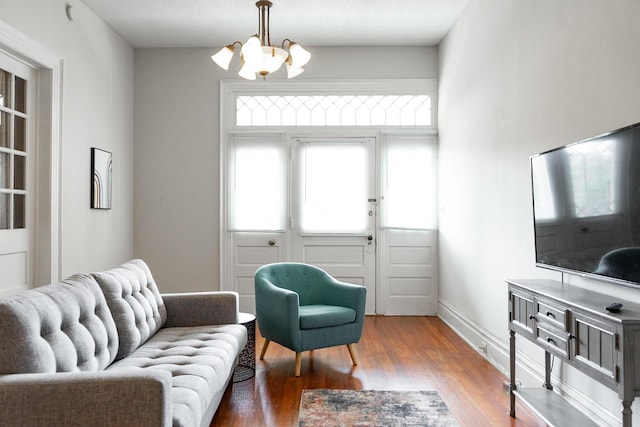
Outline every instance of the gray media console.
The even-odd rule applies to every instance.
[[[616,392],[622,402],[622,423],[624,427],[632,427],[631,404],[640,391],[640,304],[635,303],[552,280],[507,280],[509,301],[510,359],[510,415],[515,418],[515,403],[516,397],[532,409],[551,426],[597,426],[592,419],[581,413],[554,391],[551,382],[551,356],[553,355]],[[516,388],[516,334],[543,348],[545,352],[545,382],[540,388]],[[617,313],[608,312],[604,307],[613,302],[623,303],[622,309]]]

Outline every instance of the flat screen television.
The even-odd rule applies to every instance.
[[[536,266],[543,267],[640,287],[640,122],[614,131],[531,156],[531,167]]]

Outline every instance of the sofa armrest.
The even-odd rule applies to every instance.
[[[215,291],[211,292],[201,292],[181,293],[163,294],[162,296],[167,312],[167,317],[164,327],[191,326],[217,325],[219,324],[233,324],[238,323],[239,301],[239,297],[237,292],[229,291]]]
[[[111,371],[40,374],[15,374],[0,376],[0,423],[4,426],[33,426],[74,425],[119,427],[124,425],[147,426],[172,426],[171,403],[171,373],[158,370],[117,370]]]

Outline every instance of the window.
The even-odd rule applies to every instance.
[[[427,95],[295,95],[283,96],[269,95],[263,96],[249,95],[236,97],[236,126],[273,126],[277,127],[288,126],[431,126],[431,97]]]
[[[300,185],[301,223],[301,233],[365,233],[368,227],[367,215],[370,174],[370,165],[368,139],[358,139],[354,142],[337,139],[332,142],[303,142],[301,149],[301,181]]]
[[[280,137],[235,137],[230,159],[229,226],[231,230],[276,231],[281,231],[285,229],[285,194],[286,189],[285,162],[285,150]]]
[[[383,178],[384,213],[383,218],[383,226],[390,228],[419,229],[436,229],[436,157],[435,144],[432,139],[421,137],[393,137],[389,136],[384,147],[385,168],[386,172]]]

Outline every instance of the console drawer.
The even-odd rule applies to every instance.
[[[539,322],[547,322],[563,330],[568,332],[570,329],[569,311],[566,307],[540,297],[536,298],[536,309],[537,313],[536,317]]]
[[[550,352],[565,358],[569,358],[569,334],[559,329],[538,323],[536,326],[536,339],[538,343]]]

